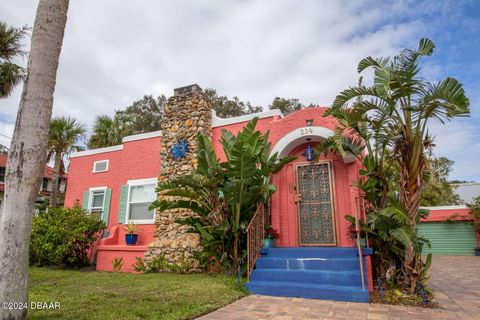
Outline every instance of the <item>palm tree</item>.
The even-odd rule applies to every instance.
[[[34,211],[34,204],[37,197],[46,162],[48,143],[48,135],[53,103],[53,96],[60,53],[62,46],[69,2],[68,0],[39,0],[33,31],[26,78],[20,102],[6,169],[5,190],[5,198],[3,206],[3,211],[0,217],[0,296],[3,301],[9,301],[27,304],[28,275],[28,251]],[[0,319],[25,319],[27,312],[26,308],[8,309],[0,308]]]
[[[0,98],[5,98],[9,96],[13,90],[14,87],[23,79],[25,70],[11,61],[14,57],[23,56],[26,54],[22,49],[21,40],[27,34],[28,27],[16,28],[8,25],[4,22],[0,21]]]
[[[387,143],[379,154],[383,155],[388,153],[390,157],[387,162],[393,161],[398,167],[398,186],[400,204],[408,216],[408,223],[414,231],[418,218],[418,210],[426,166],[426,150],[432,147],[432,140],[428,132],[428,123],[436,119],[443,123],[455,117],[469,115],[469,101],[461,84],[455,79],[449,77],[436,83],[430,83],[419,76],[419,64],[422,57],[432,55],[435,45],[430,39],[421,39],[417,50],[405,49],[393,58],[376,58],[368,57],[360,61],[358,68],[359,74],[367,69],[373,69],[374,73],[373,85],[368,87],[362,84],[342,91],[336,98],[328,114],[340,119],[349,118],[345,122],[346,127],[358,132],[365,126],[380,127],[380,140],[390,140],[391,146]],[[405,256],[403,266],[405,274],[405,286],[411,293],[415,290],[419,272],[423,264],[419,260],[420,253],[415,251],[415,245],[405,237]],[[363,138],[377,138],[366,134]],[[369,151],[369,155],[373,156],[375,152]]]
[[[88,148],[95,148],[106,147],[121,144],[124,137],[133,133],[128,123],[128,118],[125,116],[121,116],[117,114],[112,118],[107,115],[103,115],[97,116],[94,124],[93,133],[88,143]]]
[[[50,197],[50,207],[57,207],[58,189],[58,183],[59,177],[65,173],[64,157],[69,155],[71,152],[83,150],[83,147],[79,146],[78,144],[85,136],[86,129],[84,124],[77,122],[76,119],[68,117],[56,117],[52,119],[50,125],[48,147],[48,153],[47,162],[54,158],[54,168],[52,176],[52,189]]]

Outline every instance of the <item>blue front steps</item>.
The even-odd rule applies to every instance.
[[[269,248],[266,253],[257,260],[256,267],[251,274],[250,281],[246,286],[251,293],[275,296],[312,298],[329,300],[359,302],[369,302],[365,262],[363,258],[365,290],[362,290],[357,248],[342,248],[332,247],[324,248],[301,247],[297,248]]]

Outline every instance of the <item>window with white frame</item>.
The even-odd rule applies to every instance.
[[[148,209],[151,204],[156,198],[156,194],[155,190],[157,182],[156,178],[148,179],[134,180],[128,181],[129,188],[128,201],[127,205],[128,215],[128,222],[139,223],[154,223],[154,210],[150,210]]]
[[[93,168],[93,172],[95,173],[100,172],[104,172],[108,171],[109,161],[110,160],[101,160],[97,161],[94,161]]]
[[[88,211],[95,215],[101,217],[102,214],[104,209],[105,199],[106,187],[101,187],[99,188],[92,188],[90,189],[89,202]]]

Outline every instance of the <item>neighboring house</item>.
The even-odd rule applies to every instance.
[[[282,156],[297,156],[295,160],[273,175],[272,181],[278,187],[271,200],[269,220],[278,233],[277,248],[269,250],[269,255],[259,258],[248,287],[253,293],[369,302],[368,292],[373,289],[370,249],[364,249],[361,263],[351,234],[350,223],[344,218],[348,215],[363,214],[361,193],[354,183],[359,179],[360,162],[351,155],[330,154],[316,162],[306,160],[307,146],[312,146],[332,135],[336,125],[335,119],[323,116],[326,107],[307,108],[285,116],[277,110],[227,119],[218,118],[213,110],[201,107],[207,98],[197,85],[174,90],[176,94],[168,100],[165,110],[163,127],[167,130],[125,137],[121,145],[73,153],[70,160],[69,183],[65,199],[65,206],[72,206],[77,202],[104,221],[107,226],[104,237],[96,248],[96,266],[98,270],[112,271],[112,260],[117,257],[123,257],[122,272],[133,272],[132,265],[137,257],[150,257],[160,252],[170,261],[184,257],[196,249],[195,237],[182,231],[175,222],[175,214],[167,212],[157,216],[148,206],[156,197],[155,188],[159,176],[168,179],[168,174],[180,174],[189,170],[195,161],[195,154],[188,154],[182,158],[173,159],[173,147],[185,138],[192,144],[198,131],[204,130],[211,135],[214,149],[220,159],[225,159],[219,140],[223,129],[235,133],[242,129],[252,118],[258,117],[257,131],[268,132],[273,152]],[[139,242],[134,246],[126,246],[124,226],[127,222],[139,224]]]
[[[454,192],[458,195],[463,203],[468,204],[472,204],[476,198],[480,196],[480,183],[478,182],[471,182],[467,183],[456,183],[452,184],[453,189],[454,187]]]
[[[44,175],[37,200],[37,202],[41,202],[45,199],[49,197],[52,190],[52,178],[53,168],[46,166],[44,170]],[[4,197],[5,185],[5,173],[8,155],[2,152],[0,155],[0,214],[2,206]],[[59,178],[59,182],[58,186],[60,193],[65,193],[67,184],[67,175],[65,174],[64,176]]]
[[[418,233],[431,241],[431,248],[425,247],[423,251],[424,254],[431,253],[434,255],[473,255],[476,248],[480,246],[480,235],[474,231],[473,224],[473,216],[469,207],[465,205],[459,205],[455,206],[447,206],[423,207],[429,211],[428,218],[421,220],[417,227]]]
[[[431,241],[431,248],[425,246],[423,253],[431,253],[434,255],[473,255],[476,247],[480,247],[480,237],[479,233],[474,231],[473,222],[474,218],[469,207],[467,205],[472,204],[474,199],[480,195],[480,183],[460,183],[456,184],[452,184],[455,193],[458,194],[461,200],[465,205],[447,206],[425,207],[429,211],[429,215],[427,219],[422,219],[418,227],[418,233]]]

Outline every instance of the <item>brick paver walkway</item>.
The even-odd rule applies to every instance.
[[[221,309],[200,318],[204,320],[239,320],[274,319],[281,320],[304,319],[406,319],[410,320],[423,319],[434,319],[438,320],[449,319],[461,320],[480,319],[480,257],[434,257],[431,270],[432,276],[429,286],[434,289],[436,301],[440,304],[440,308],[432,309],[361,303],[341,302],[296,298],[287,298],[253,295],[249,296]]]

